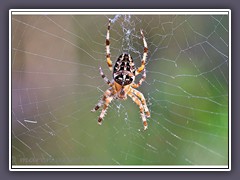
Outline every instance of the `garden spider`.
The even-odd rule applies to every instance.
[[[110,58],[110,30],[111,20],[109,20],[107,31],[106,40],[106,53],[107,63],[109,68],[112,73],[113,71],[113,78],[111,82],[104,74],[100,66],[99,68],[100,74],[106,83],[110,86],[105,92],[101,100],[100,100],[92,111],[93,112],[97,111],[101,106],[104,106],[98,119],[98,124],[101,125],[105,114],[107,109],[109,105],[113,99],[118,99],[125,100],[127,99],[127,95],[132,98],[132,99],[139,107],[142,120],[145,131],[148,126],[146,118],[150,118],[150,113],[146,104],[146,101],[142,93],[134,88],[138,88],[143,82],[146,78],[145,64],[148,51],[147,43],[142,30],[140,30],[143,41],[144,47],[143,57],[141,61],[141,65],[137,70],[130,55],[131,54],[122,53],[118,58],[113,69],[112,66],[112,62]],[[134,83],[135,77],[138,75],[143,71],[142,77],[138,83]]]

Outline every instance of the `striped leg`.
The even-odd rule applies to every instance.
[[[132,85],[133,88],[137,88],[142,85],[143,81],[144,82],[146,78],[146,71],[144,68],[143,72],[142,77],[136,85],[135,83],[133,84]]]
[[[139,97],[143,106],[144,110],[146,114],[146,117],[149,118],[150,117],[150,113],[148,107],[147,107],[145,98],[141,92],[137,90],[132,88],[133,93],[138,97]]]
[[[148,51],[148,48],[146,40],[144,34],[142,30],[140,30],[142,37],[144,46],[144,50],[143,57],[141,63],[141,65],[137,70],[135,75],[137,75],[142,72],[142,71],[145,67],[146,60]]]
[[[108,28],[107,28],[106,43],[106,53],[107,63],[110,70],[111,72],[113,70],[112,66],[112,62],[110,58],[111,57],[110,50],[110,39],[109,41],[110,37],[110,27],[111,21],[109,18]]]
[[[98,124],[101,125],[102,123],[102,121],[106,113],[107,109],[113,98],[111,95],[109,98],[108,96],[105,100],[105,103],[102,110],[100,115],[98,119]]]
[[[100,66],[99,68],[100,74],[101,76],[104,80],[109,86],[113,86],[114,83],[109,80],[104,74]]]
[[[141,102],[136,95],[135,95],[130,91],[128,94],[128,96],[132,98],[132,99],[139,107],[142,120],[144,128],[144,130],[146,130],[148,126],[144,112],[144,108]]]
[[[94,112],[96,111],[103,105],[107,98],[109,98],[111,95],[112,94],[111,91],[112,88],[110,86],[110,88],[106,90],[102,98],[97,104],[91,111]]]

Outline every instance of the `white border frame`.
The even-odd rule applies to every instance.
[[[10,9],[9,12],[9,170],[12,171],[231,171],[231,10],[229,9],[122,9],[59,9]],[[12,159],[11,155],[12,141],[11,143],[12,131],[11,126],[12,118],[12,100],[11,85],[12,81],[11,74],[12,61],[11,56],[11,50],[12,42],[11,31],[12,15],[96,15],[109,14],[123,14],[160,15],[158,14],[167,15],[228,15],[229,17],[229,98],[229,109],[228,113],[229,123],[229,132],[228,136],[229,144],[228,143],[229,149],[228,165],[218,166],[194,166],[196,165],[189,166],[164,166],[160,165],[152,166],[131,166],[127,165],[125,166],[120,165],[104,166],[86,166],[84,165],[74,166],[70,165],[68,166],[57,165],[59,166],[39,165],[12,165]]]

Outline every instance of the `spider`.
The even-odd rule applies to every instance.
[[[146,118],[150,118],[150,113],[148,108],[146,104],[146,101],[143,94],[139,91],[135,89],[139,87],[143,82],[146,78],[146,74],[145,65],[148,49],[147,43],[142,29],[140,31],[143,41],[144,46],[143,57],[141,61],[141,66],[138,68],[135,67],[134,63],[130,54],[124,53],[120,55],[115,63],[114,67],[112,67],[112,62],[110,56],[110,29],[111,21],[110,19],[107,27],[106,44],[106,56],[107,64],[110,70],[113,74],[113,79],[110,81],[104,74],[100,66],[99,68],[100,74],[103,79],[110,87],[105,91],[101,100],[97,104],[91,111],[94,112],[98,110],[102,106],[104,106],[98,119],[98,124],[101,125],[106,112],[109,105],[113,99],[126,100],[128,95],[139,107],[141,116],[144,128],[145,131],[148,127]],[[141,78],[138,83],[134,83],[135,76],[139,75],[143,70],[143,73]]]

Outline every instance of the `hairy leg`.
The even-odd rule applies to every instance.
[[[141,102],[136,95],[135,95],[130,91],[128,94],[128,96],[132,98],[132,99],[139,107],[142,120],[144,128],[144,130],[146,130],[148,126],[144,112],[144,110],[143,106]]]
[[[145,67],[146,60],[148,51],[148,48],[146,40],[144,34],[142,30],[140,30],[142,36],[144,47],[143,57],[141,61],[141,65],[137,70],[135,75],[137,75],[142,72],[142,71]]]
[[[111,72],[113,70],[112,65],[111,57],[110,50],[110,28],[111,20],[109,20],[107,31],[106,40],[106,53],[107,63],[110,70]]]
[[[144,110],[146,114],[146,117],[149,118],[150,117],[150,113],[148,108],[146,104],[146,101],[144,96],[141,92],[137,90],[132,88],[133,93],[138,97],[139,97],[143,106]]]
[[[135,83],[133,84],[132,85],[133,88],[137,88],[142,85],[143,81],[144,82],[146,78],[146,71],[144,68],[142,76],[138,83],[136,85]]]
[[[90,111],[94,112],[97,111],[104,103],[108,97],[110,97],[112,93],[111,90],[112,92],[112,88],[111,87],[109,88],[105,91],[101,100],[99,100],[99,101],[95,107]]]
[[[105,100],[105,102],[102,110],[100,115],[98,119],[98,124],[101,125],[102,123],[102,121],[104,117],[108,107],[111,102],[113,98],[114,97],[109,96],[111,97],[107,97]]]
[[[108,85],[111,86],[113,85],[113,82],[112,82],[106,77],[101,68],[100,66],[99,68],[100,74],[101,76]]]

